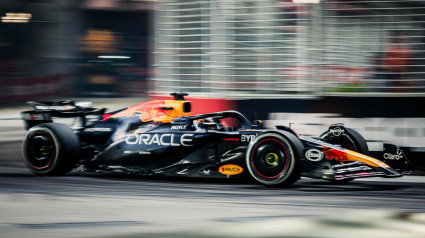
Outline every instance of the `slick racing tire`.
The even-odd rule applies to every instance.
[[[56,123],[45,123],[34,127],[29,130],[24,139],[22,145],[22,155],[25,163],[31,172],[38,175],[62,175],[67,173],[73,169],[79,158],[79,141],[77,137],[69,127],[65,125]]]
[[[369,149],[367,144],[366,141],[362,135],[353,129],[349,128],[345,128],[347,131],[347,133],[351,138],[354,142],[355,146],[355,151],[365,155],[369,155]]]
[[[337,144],[344,148],[358,152],[365,155],[369,155],[369,150],[366,141],[360,133],[353,129],[345,127],[345,134],[338,140],[327,140],[328,134],[328,132],[324,132],[320,137],[321,139],[325,139],[327,143],[328,142],[332,144]]]
[[[300,178],[300,163],[297,156],[301,153],[303,146],[300,140],[293,135],[288,133],[284,136],[280,134],[271,133],[267,133],[257,137],[254,141],[249,144],[246,155],[246,164],[249,172],[253,179],[262,184],[267,186],[278,187],[285,187],[289,186],[295,182]]]

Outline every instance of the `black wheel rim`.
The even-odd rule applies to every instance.
[[[274,179],[281,176],[285,173],[288,168],[290,159],[289,157],[289,153],[286,146],[280,141],[275,139],[265,139],[257,144],[254,148],[251,157],[251,163],[252,167],[256,173],[261,177],[267,179]]]
[[[41,132],[36,132],[29,137],[27,142],[27,146],[26,159],[33,169],[42,170],[50,167],[53,162],[55,154],[55,146],[52,137],[48,134]]]

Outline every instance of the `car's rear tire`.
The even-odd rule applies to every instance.
[[[79,141],[77,137],[69,127],[65,125],[56,123],[44,123],[46,124],[41,124],[34,127],[29,130],[24,139],[22,145],[22,155],[25,163],[31,172],[38,175],[62,175],[67,173],[73,169],[78,161],[79,157]]]
[[[262,184],[267,186],[286,187],[291,185],[300,178],[300,163],[298,157],[298,155],[302,149],[302,143],[296,137],[291,134],[287,137],[280,134],[271,133],[267,133],[257,137],[253,142],[251,142],[247,149],[246,158],[246,164],[249,172],[253,179]]]

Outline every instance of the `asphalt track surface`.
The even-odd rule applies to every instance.
[[[20,142],[25,132],[20,121],[13,119],[19,116],[19,109],[0,110],[0,237],[375,237],[425,237],[425,176],[407,176],[395,179],[380,178],[357,180],[345,185],[333,185],[326,181],[302,179],[290,188],[282,189],[265,188],[261,185],[242,181],[220,180],[205,180],[139,177],[135,176],[98,174],[83,172],[71,172],[68,176],[48,177],[41,177],[31,174],[25,167],[20,155]]]

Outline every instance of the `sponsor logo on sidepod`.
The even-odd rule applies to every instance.
[[[320,150],[316,149],[311,149],[307,151],[306,151],[305,155],[308,160],[312,161],[316,162],[314,161],[319,161],[323,158],[323,154]]]
[[[226,164],[228,165],[223,165],[218,169],[220,173],[224,174],[225,175],[235,175],[239,174],[243,172],[243,168],[237,165],[231,164]]]
[[[178,135],[174,134],[131,134],[127,136],[125,140],[126,144],[128,144],[132,145],[136,144],[167,146],[192,146],[194,145],[190,143],[193,142],[194,137],[193,139],[194,134],[183,134],[179,137]]]
[[[254,135],[242,135],[241,137],[241,141],[244,142],[248,142],[252,141],[257,137]]]
[[[86,132],[111,132],[112,130],[112,128],[87,128],[83,130]]]

